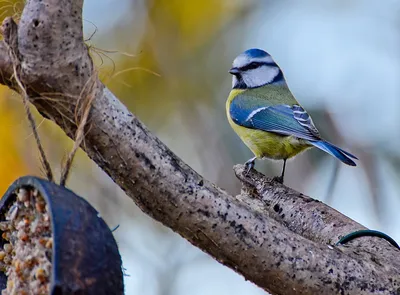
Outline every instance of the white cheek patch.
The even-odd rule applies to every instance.
[[[234,74],[232,77],[232,88],[233,88],[238,84],[238,80],[236,76]]]
[[[246,71],[247,72],[242,73],[242,77],[244,82],[248,88],[253,88],[268,84],[272,82],[276,76],[278,76],[280,71],[278,67],[273,67],[263,66],[258,68]]]

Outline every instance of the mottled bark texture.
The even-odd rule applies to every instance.
[[[134,201],[143,211],[172,229],[201,249],[264,289],[274,294],[400,294],[400,251],[378,238],[362,238],[345,246],[337,247],[333,245],[340,237],[362,226],[322,203],[305,196],[271,180],[256,172],[245,175],[242,166],[235,167],[236,174],[243,183],[243,192],[238,196],[232,196],[214,185],[195,172],[175,155],[138,120],[100,81],[96,80],[96,95],[83,148],[87,153]],[[12,36],[5,38],[17,53],[21,63],[19,76],[30,94],[31,101],[42,114],[60,126],[70,138],[74,138],[76,127],[75,109],[85,91],[86,82],[96,73],[82,34],[82,0],[28,0],[17,31],[17,42],[12,42]],[[2,73],[0,82],[14,88],[9,53],[4,43],[0,43],[0,68]],[[9,35],[12,22],[9,18],[4,25],[5,36]]]

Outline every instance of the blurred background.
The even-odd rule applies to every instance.
[[[311,150],[288,163],[285,184],[326,203],[368,227],[384,231],[400,243],[400,115],[400,2],[393,0],[378,1],[370,0],[305,0],[301,1],[229,0],[85,0],[84,23],[85,36],[105,84],[165,143],[180,157],[198,172],[233,194],[240,192],[240,186],[232,171],[233,164],[244,163],[252,155],[230,128],[225,118],[225,101],[231,88],[231,77],[227,72],[233,59],[246,48],[259,47],[268,51],[282,67],[292,91],[303,106],[308,110],[324,137],[361,158],[356,168],[345,166],[323,152]],[[106,220],[111,228],[121,225],[115,233],[122,255],[125,271],[126,294],[163,295],[266,294],[229,269],[221,265],[168,229],[143,214],[134,204],[82,151],[75,160],[68,186],[91,202]],[[2,86],[0,92],[0,196],[17,177],[28,174],[42,175],[36,147],[24,113],[20,97]],[[57,126],[35,114],[39,131],[54,169],[59,174],[62,160],[71,148],[72,143]],[[2,0],[0,4],[1,17],[20,14],[24,3],[20,1]],[[279,175],[281,162],[258,161],[256,168],[269,176]]]

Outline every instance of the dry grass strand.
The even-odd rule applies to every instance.
[[[97,73],[98,72],[94,71],[82,90],[79,98],[78,99],[75,111],[75,118],[78,127],[76,131],[75,141],[73,147],[66,160],[61,172],[60,183],[61,186],[65,186],[67,180],[72,166],[73,161],[77,151],[81,144],[84,140],[85,136],[85,128],[87,124],[92,104],[96,96],[98,78],[97,80]]]

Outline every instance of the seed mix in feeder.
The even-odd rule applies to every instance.
[[[0,222],[0,230],[5,243],[0,251],[0,270],[6,274],[7,278],[7,288],[2,291],[1,295],[23,295],[36,294],[45,295],[49,294],[50,287],[52,248],[53,240],[52,235],[50,218],[45,200],[36,189],[27,187],[18,189],[15,200],[11,205],[5,215],[5,220]]]

